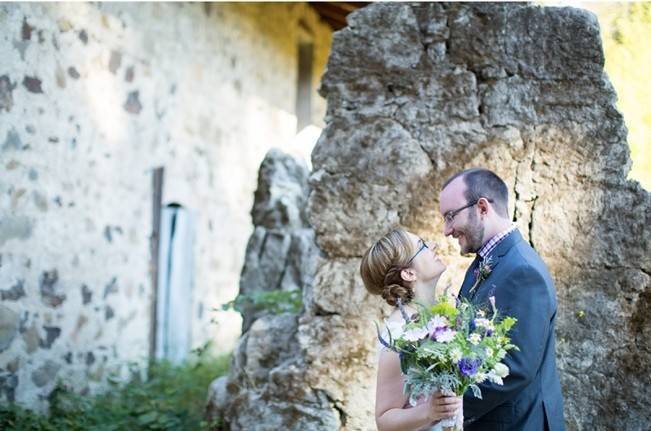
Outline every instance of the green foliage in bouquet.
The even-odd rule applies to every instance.
[[[508,351],[518,348],[509,341],[508,333],[516,322],[515,318],[499,315],[494,303],[494,297],[490,297],[491,307],[476,306],[465,300],[457,300],[456,307],[446,297],[442,297],[434,306],[418,305],[418,312],[409,318],[401,305],[403,316],[403,323],[387,322],[386,339],[381,336],[378,329],[378,335],[382,344],[399,354],[402,372],[405,376],[405,393],[409,394],[409,401],[414,406],[420,397],[427,397],[436,391],[461,396],[470,388],[475,396],[481,399],[481,392],[477,384],[488,380],[496,384],[502,384],[509,371],[507,366],[501,362],[506,356]]]

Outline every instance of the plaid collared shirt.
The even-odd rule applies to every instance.
[[[517,224],[512,224],[508,229],[499,233],[492,238],[478,251],[478,255],[480,256],[481,260],[485,259],[495,248],[498,244],[517,228]]]

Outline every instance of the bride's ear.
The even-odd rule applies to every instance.
[[[411,268],[402,269],[400,274],[403,281],[406,281],[411,282],[416,281],[417,277],[416,272]]]

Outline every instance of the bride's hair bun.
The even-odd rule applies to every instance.
[[[414,292],[412,288],[408,286],[405,286],[405,282],[402,278],[401,273],[405,267],[399,266],[393,266],[387,270],[384,280],[384,286],[381,294],[387,303],[393,306],[397,306],[398,298],[400,298],[402,304],[408,304],[414,297]]]
[[[393,284],[385,286],[381,294],[383,298],[389,305],[394,306],[398,306],[398,298],[401,300],[402,304],[406,304],[413,300],[414,294],[413,289],[397,284]]]

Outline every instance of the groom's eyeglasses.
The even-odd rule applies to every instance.
[[[419,238],[419,241],[421,244],[419,248],[416,252],[408,261],[405,266],[407,267],[410,266],[411,262],[417,257],[419,253],[425,249],[429,249],[429,247],[426,243],[422,238]]]
[[[444,220],[446,224],[450,224],[453,223],[455,216],[462,211],[475,205],[478,203],[479,199],[477,199],[460,208],[453,210],[447,212],[444,216]],[[493,203],[493,199],[485,198],[488,202]]]

